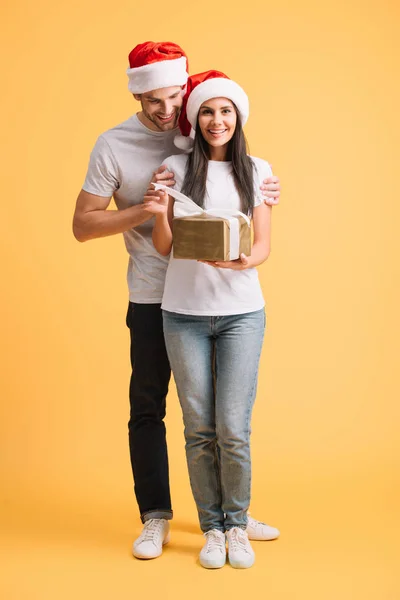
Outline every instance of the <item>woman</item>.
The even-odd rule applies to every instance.
[[[248,156],[242,127],[247,119],[249,111],[248,98],[240,86],[219,72],[212,71],[189,78],[180,119],[181,136],[176,143],[181,147],[193,146],[192,153],[169,157],[164,163],[175,175],[175,189],[190,197],[201,207],[240,210],[252,218],[254,241],[250,256],[241,255],[238,260],[217,263],[175,259],[172,254],[167,272],[162,307],[166,345],[184,417],[187,460],[191,485],[206,543],[200,553],[200,563],[207,568],[220,568],[226,563],[226,537],[230,564],[237,568],[251,568],[255,558],[245,530],[250,499],[251,468],[250,459],[250,419],[256,392],[258,367],[265,326],[264,302],[255,267],[267,260],[270,250],[271,207],[264,203],[259,190],[262,180],[272,174],[268,163]],[[181,216],[178,204],[163,191],[148,192],[144,200],[148,211],[156,215],[152,241],[159,253],[167,256],[173,249],[172,216]]]

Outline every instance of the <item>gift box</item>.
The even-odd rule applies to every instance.
[[[173,255],[175,259],[184,259],[218,261],[226,261],[238,259],[241,253],[249,255],[251,251],[251,230],[247,220],[242,215],[221,217],[205,212],[194,215],[173,218]]]
[[[241,253],[251,255],[251,230],[249,217],[237,210],[222,208],[203,209],[190,198],[180,192],[162,184],[153,183],[154,189],[165,191],[175,199],[174,209],[173,228],[173,256],[177,259],[182,259],[216,261],[226,261],[238,259]]]

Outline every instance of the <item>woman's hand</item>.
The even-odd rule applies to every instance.
[[[220,268],[235,270],[243,270],[251,267],[251,262],[249,257],[242,253],[238,259],[233,261],[218,261],[214,262],[210,261],[198,261],[213,267]]]
[[[168,210],[168,205],[169,197],[167,193],[161,190],[157,191],[149,187],[143,199],[143,206],[144,210],[152,214],[157,215],[167,214]]]

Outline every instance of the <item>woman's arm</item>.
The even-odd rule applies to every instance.
[[[248,258],[247,268],[251,267],[255,267],[266,261],[269,256],[271,248],[271,226],[272,206],[263,203],[253,209],[253,218],[254,240],[250,256]]]
[[[156,249],[161,255],[166,256],[171,252],[172,244],[172,229],[173,207],[173,198],[163,191],[156,191],[153,189],[149,189],[146,194],[143,201],[144,210],[156,216],[152,236],[153,243]]]
[[[173,238],[172,233],[172,229],[173,207],[174,199],[165,193],[168,199],[167,211],[165,213],[156,215],[156,218],[152,236],[154,246],[159,253],[164,256],[169,255],[171,251]]]

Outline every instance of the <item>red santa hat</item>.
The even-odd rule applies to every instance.
[[[179,119],[179,124],[181,135],[176,136],[174,142],[176,146],[183,150],[190,151],[193,146],[198,113],[202,104],[207,100],[220,97],[227,98],[234,103],[240,115],[242,125],[246,124],[249,114],[249,101],[247,96],[243,89],[235,82],[228,78],[224,73],[215,70],[212,70],[188,77],[187,86]]]
[[[188,61],[184,52],[178,45],[171,42],[164,42],[156,43],[149,41],[138,45],[129,53],[129,66],[127,73],[129,79],[128,90],[134,94],[141,94],[149,91],[166,87],[177,86],[184,86],[188,78]]]

